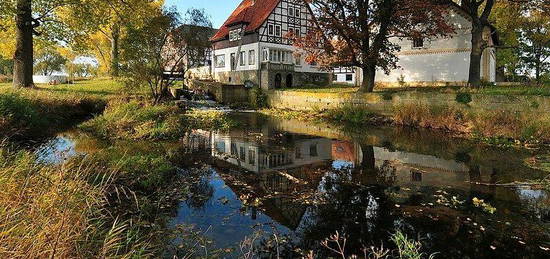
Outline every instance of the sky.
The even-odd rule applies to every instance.
[[[186,10],[190,8],[205,9],[206,12],[210,17],[214,27],[219,28],[229,16],[242,0],[165,0],[165,6],[170,7],[175,6],[182,15],[184,14]]]

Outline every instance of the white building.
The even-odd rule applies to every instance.
[[[297,86],[307,84],[328,85],[329,73],[319,70],[315,64],[309,64],[305,62],[304,58],[294,55],[295,49],[289,35],[306,35],[314,24],[313,15],[309,7],[299,0],[243,0],[212,38],[214,59],[212,70],[214,80],[227,84],[245,84],[252,83],[266,89]]]
[[[412,39],[400,39],[396,38],[390,39],[402,48],[397,55],[399,59],[397,68],[387,75],[382,71],[378,71],[376,75],[376,83],[388,86],[398,86],[403,83],[414,86],[425,85],[457,85],[466,84],[468,80],[471,45],[471,32],[472,24],[470,16],[457,8],[450,6],[449,20],[455,27],[455,33],[449,37],[432,39],[424,38]],[[490,82],[496,82],[496,59],[494,46],[499,42],[493,28],[487,27],[483,37],[489,41],[489,47],[484,50],[481,63],[481,76],[483,80]],[[362,74],[359,68],[347,71],[343,71],[339,68],[335,71],[334,82],[359,85],[362,81]]]

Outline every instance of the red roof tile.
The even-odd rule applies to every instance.
[[[245,32],[252,32],[259,28],[269,16],[276,7],[281,0],[243,0],[240,5],[236,8],[230,16],[220,28],[217,32],[210,40],[215,41],[223,40],[229,33],[229,27],[236,24],[243,23],[248,24],[246,28]]]

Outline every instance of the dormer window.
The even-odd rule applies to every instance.
[[[240,40],[242,36],[241,35],[242,29],[238,28],[240,29],[235,29],[230,31],[229,36],[229,40],[232,41]]]
[[[420,48],[424,48],[424,38],[420,37],[416,37],[418,38],[414,38],[412,42],[412,48],[418,49]]]

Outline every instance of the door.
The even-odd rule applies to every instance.
[[[292,74],[288,74],[286,77],[286,87],[288,88],[292,88],[293,86],[293,76]]]
[[[274,83],[275,89],[277,89],[281,88],[282,84],[282,78],[281,74],[276,74],[275,78],[275,82]]]

